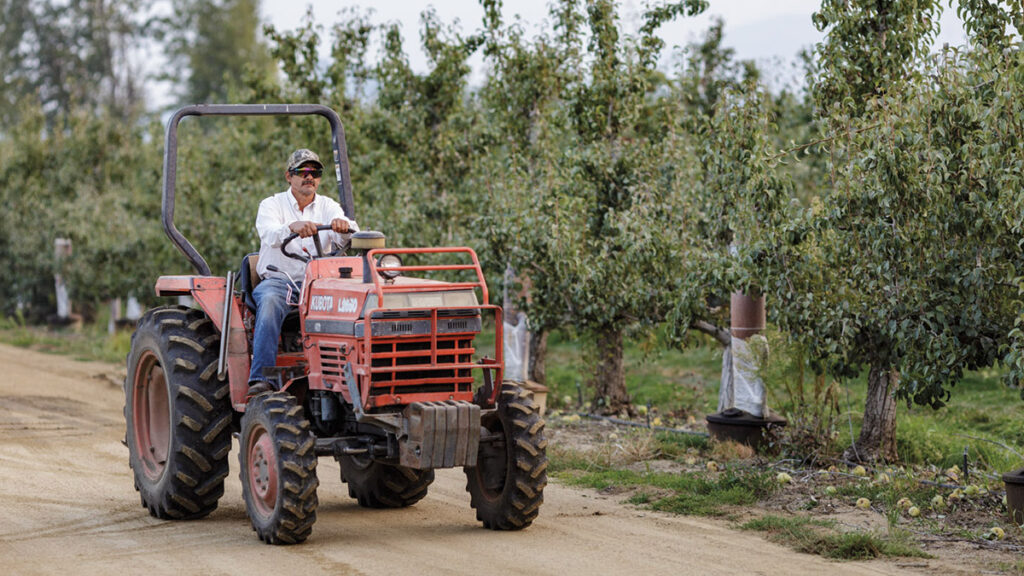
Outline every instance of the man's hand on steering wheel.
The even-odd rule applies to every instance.
[[[304,262],[309,262],[311,257],[289,252],[287,248],[288,244],[297,237],[306,238],[312,236],[315,244],[317,257],[322,257],[326,255],[318,235],[318,231],[331,230],[339,234],[350,232],[350,222],[341,218],[336,218],[328,225],[317,225],[308,221],[296,221],[288,226],[293,233],[283,240],[279,250],[286,256]],[[330,255],[334,256],[343,255],[347,252],[350,243],[346,237]]]
[[[298,235],[301,238],[306,238],[312,236],[317,233],[317,224],[310,221],[297,221],[290,224],[289,228],[293,233]]]
[[[349,230],[349,222],[345,219],[340,218],[336,218],[331,221],[331,227],[333,231],[340,234],[343,233],[347,233]]]

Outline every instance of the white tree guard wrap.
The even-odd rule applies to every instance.
[[[757,334],[745,340],[738,338],[732,338],[730,347],[725,350],[723,357],[721,382],[718,409],[719,413],[731,408],[737,408],[757,417],[763,417],[767,413],[765,385],[759,374],[761,367],[766,365],[768,356],[768,341],[763,335]]]
[[[526,382],[528,378],[529,354],[529,333],[525,313],[520,312],[517,316],[515,325],[503,321],[504,380],[517,382]]]

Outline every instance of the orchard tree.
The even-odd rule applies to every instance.
[[[1007,255],[1017,257],[1010,275],[1010,283],[1017,291],[1018,298],[1008,308],[1017,311],[1014,327],[1010,332],[1010,348],[1006,358],[1009,368],[1006,382],[1019,388],[1024,384],[1024,268],[1020,261],[1020,247],[1024,237],[1024,155],[1024,16],[1024,4],[1018,0],[995,2],[964,0],[958,3],[958,14],[965,20],[965,27],[973,39],[973,49],[964,57],[971,69],[977,71],[968,83],[969,95],[965,102],[976,102],[980,141],[971,165],[973,174],[984,173],[988,175],[985,184],[995,188],[989,196],[1002,214],[999,224],[1010,232],[1010,242],[1005,244]]]
[[[160,78],[174,84],[179,93],[181,104],[222,103],[227,101],[230,91],[241,87],[247,77],[265,78],[274,72],[266,46],[259,34],[259,0],[179,0],[173,3],[173,13],[154,26],[158,39],[163,42],[170,62],[169,71]]]
[[[594,338],[594,369],[588,381],[602,410],[609,412],[628,410],[630,400],[625,387],[623,357],[624,335],[632,329],[655,326],[665,316],[670,284],[665,281],[665,265],[677,240],[671,219],[683,173],[676,163],[678,129],[657,119],[655,86],[657,59],[663,45],[655,34],[662,22],[682,14],[696,14],[706,6],[701,2],[681,2],[649,8],[637,35],[624,34],[614,1],[596,0],[583,5],[567,0],[552,7],[555,47],[549,50],[546,38],[534,44],[535,56],[523,58],[520,44],[499,55],[499,70],[508,78],[527,70],[541,72],[540,87],[558,87],[555,97],[545,89],[532,94],[522,82],[514,84],[512,101],[545,118],[523,123],[516,146],[524,147],[533,166],[518,165],[536,187],[525,191],[512,184],[506,190],[519,196],[505,205],[512,213],[498,216],[516,245],[508,255],[514,268],[528,272],[531,284],[530,318],[542,327],[571,325]],[[544,130],[545,141],[529,144],[538,134],[535,129]],[[560,58],[552,68],[545,53]]]
[[[44,173],[54,152],[42,136],[45,132],[45,116],[39,104],[23,102],[17,109],[20,121],[9,128],[0,143],[0,203],[5,207],[0,212],[0,268],[6,271],[7,282],[0,284],[0,299],[3,315],[9,315],[19,311],[33,319],[42,319],[54,309],[52,246],[52,237],[39,238],[35,231],[26,229],[26,214],[32,214],[35,220],[41,222],[55,222],[51,209],[53,203],[47,195],[39,192],[50,190],[46,185]]]
[[[48,127],[52,127],[76,106],[113,112],[113,116],[137,117],[142,111],[141,73],[131,52],[143,35],[144,24],[135,16],[149,5],[149,0],[101,0],[69,2],[50,0],[27,2],[20,0],[0,0],[0,131],[18,121],[18,103],[25,99],[39,103],[46,114]]]
[[[965,370],[994,364],[1005,351],[1015,295],[1006,279],[1021,266],[1017,241],[1001,218],[999,172],[988,149],[1005,145],[1008,135],[985,131],[994,96],[985,87],[989,72],[951,54],[938,61],[926,58],[940,10],[935,2],[825,2],[814,20],[828,35],[818,49],[820,72],[812,87],[824,125],[829,132],[831,183],[820,199],[782,231],[791,240],[771,254],[774,279],[771,292],[784,306],[772,308],[773,319],[805,343],[826,370],[849,378],[868,366],[868,394],[859,438],[843,455],[850,460],[896,460],[895,399],[940,408]]]
[[[909,247],[888,224],[892,203],[873,201],[885,193],[920,199],[920,189],[900,180],[904,174],[911,175],[912,167],[902,170],[896,165],[913,157],[893,148],[894,141],[887,142],[885,157],[891,168],[888,174],[857,162],[862,160],[852,142],[834,141],[832,190],[825,199],[836,204],[837,211],[825,210],[824,223],[815,222],[824,254],[823,275],[840,274],[839,278],[822,278],[821,288],[828,287],[830,297],[816,299],[816,304],[834,305],[832,321],[810,324],[816,332],[828,332],[827,345],[840,354],[835,370],[849,372],[862,361],[870,366],[868,392],[860,438],[846,455],[847,459],[896,459],[895,428],[895,390],[898,382],[892,324],[897,315],[882,303],[887,296],[894,306],[902,301],[897,288],[905,269],[916,269],[917,262],[898,262]],[[900,104],[908,82],[919,73],[915,66],[924,57],[936,32],[940,8],[937,2],[862,1],[846,2],[825,0],[814,18],[815,25],[828,36],[818,48],[819,76],[813,80],[813,95],[829,131],[845,131],[869,144],[879,136],[872,131],[854,132],[875,123],[875,115],[886,113],[888,103]],[[801,330],[795,323],[789,327]]]
[[[416,73],[410,66],[399,28],[394,24],[385,29],[384,54],[374,71],[379,90],[368,124],[372,138],[381,144],[380,152],[390,159],[389,173],[383,174],[393,195],[389,200],[395,209],[388,213],[388,220],[398,226],[397,240],[409,245],[449,245],[463,242],[470,231],[471,218],[478,212],[478,198],[469,175],[479,153],[478,138],[481,128],[477,105],[468,95],[469,59],[483,43],[480,34],[465,35],[455,26],[442,23],[432,8],[421,13],[421,45],[427,57],[429,69],[426,73]]]
[[[318,49],[320,29],[309,14],[303,27],[293,32],[281,32],[268,25],[265,29],[274,55],[286,77],[283,85],[268,83],[251,85],[251,95],[278,95],[288,100],[322,102],[336,107],[343,113],[360,221],[387,231],[391,243],[410,245],[443,245],[464,242],[472,233],[471,222],[479,207],[470,174],[477,157],[480,128],[477,108],[468,88],[469,58],[482,43],[480,35],[464,35],[453,25],[446,25],[431,8],[421,13],[421,43],[428,59],[429,71],[420,74],[411,68],[399,25],[374,26],[367,15],[349,10],[332,29],[333,39],[330,58],[322,65]],[[370,62],[365,58],[369,44],[377,36],[384,48],[378,61]],[[372,85],[372,99],[365,90]]]
[[[519,21],[504,25],[501,15],[501,1],[486,0],[482,3],[485,11],[484,56],[489,70],[478,96],[483,116],[482,139],[485,153],[479,155],[472,176],[485,203],[479,218],[484,232],[480,248],[486,260],[499,264],[516,263],[516,279],[505,289],[524,306],[533,296],[532,283],[539,266],[548,267],[550,262],[537,260],[529,251],[531,244],[522,240],[522,226],[535,226],[528,217],[556,169],[553,164],[561,148],[573,145],[564,139],[564,132],[555,119],[562,89],[571,79],[571,70],[560,63],[577,55],[579,47],[571,42],[560,42],[557,36],[545,31],[528,40]],[[542,384],[546,382],[546,353],[548,333],[558,325],[544,324],[536,313],[529,320],[530,333],[528,379]],[[576,39],[575,29],[582,25],[573,11],[566,20],[558,16],[565,6],[555,6],[551,15],[562,25],[560,35]],[[527,260],[533,264],[522,267]]]
[[[675,168],[691,165],[673,227],[685,232],[678,240],[669,278],[674,286],[668,325],[670,339],[678,346],[686,345],[691,328],[708,335],[724,346],[730,346],[728,301],[732,291],[759,292],[758,262],[766,242],[779,219],[785,217],[785,207],[791,192],[788,180],[774,171],[772,137],[777,130],[772,114],[776,108],[773,98],[760,84],[760,72],[752,62],[735,61],[733,49],[723,47],[724,22],[716,19],[702,40],[687,47],[681,72],[673,84],[672,106],[667,107],[670,120],[684,134],[691,156],[680,155]]]

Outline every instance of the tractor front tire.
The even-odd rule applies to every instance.
[[[348,483],[349,495],[358,501],[360,506],[368,508],[399,508],[411,506],[426,496],[429,486],[435,479],[434,470],[418,470],[406,467],[389,465],[374,461],[367,457],[343,455],[338,458],[341,474],[341,481]]]
[[[216,373],[219,336],[212,323],[201,311],[177,306],[150,309],[140,320],[133,335],[127,361],[125,392],[126,443],[129,449],[129,461],[142,505],[155,517],[163,519],[191,519],[204,517],[216,509],[229,468],[227,459],[231,444],[232,410],[230,404],[228,384],[217,380]]]
[[[271,392],[258,395],[249,401],[241,423],[239,460],[243,499],[253,527],[260,539],[269,544],[298,544],[309,538],[316,519],[318,481],[316,471],[315,439],[302,409],[293,397],[285,392]]]
[[[477,466],[465,468],[468,490],[471,496],[471,505],[477,512],[476,516],[486,528],[496,530],[518,530],[528,527],[536,518],[543,500],[543,490],[547,482],[546,470],[548,465],[546,454],[547,441],[543,434],[544,424],[533,401],[531,392],[514,383],[503,383],[496,411],[484,419],[482,424],[490,434],[500,436],[497,442],[481,442]]]

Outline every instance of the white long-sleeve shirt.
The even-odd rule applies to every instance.
[[[301,282],[304,277],[306,263],[285,256],[280,249],[285,238],[292,234],[289,225],[297,221],[309,221],[319,224],[329,225],[335,217],[348,220],[350,231],[354,232],[359,230],[357,223],[347,217],[338,202],[321,194],[315,194],[312,202],[300,210],[296,199],[290,189],[265,199],[260,203],[255,224],[261,243],[259,254],[257,271],[262,278],[276,273],[268,271],[268,266],[272,265],[289,276],[296,282]],[[316,256],[316,249],[312,236],[307,238],[297,238],[291,241],[287,248],[289,252],[309,256]],[[329,251],[332,242],[341,242],[341,236],[329,230],[319,232],[322,248]]]

